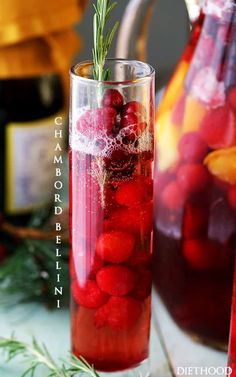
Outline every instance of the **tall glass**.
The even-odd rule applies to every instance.
[[[75,355],[82,356],[100,371],[113,372],[132,369],[140,366],[144,375],[148,374],[147,362],[148,355],[150,323],[152,234],[153,178],[154,74],[153,67],[137,61],[115,60],[107,60],[106,67],[110,81],[100,82],[93,80],[93,64],[88,61],[74,66],[71,71],[70,151],[70,213],[71,247],[70,269],[71,277],[71,316],[72,350]]]

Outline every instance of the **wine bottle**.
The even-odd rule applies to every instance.
[[[55,118],[60,112],[63,106],[63,88],[58,74],[44,74],[35,77],[14,79],[4,79],[0,80],[0,210],[8,220],[14,223],[23,224],[28,218],[32,211],[39,207],[44,205],[50,201],[53,189],[53,183],[54,169],[52,156],[54,152],[54,140]]]

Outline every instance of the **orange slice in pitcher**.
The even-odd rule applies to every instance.
[[[236,184],[236,146],[230,148],[217,150],[209,154],[204,161],[212,175],[213,175],[222,180],[223,181],[227,182],[234,185]]]

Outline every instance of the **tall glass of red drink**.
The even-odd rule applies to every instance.
[[[71,247],[70,269],[71,277],[71,316],[72,350],[75,355],[82,356],[98,370],[104,372],[113,372],[141,370],[144,376],[148,374],[147,366],[150,323],[152,231],[153,181],[153,135],[154,113],[154,70],[148,65],[137,61],[115,60],[108,60],[105,67],[108,71],[109,81],[99,82],[93,79],[93,64],[88,61],[74,66],[71,71],[70,156],[70,213]]]

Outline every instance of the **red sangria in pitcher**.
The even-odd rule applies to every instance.
[[[156,126],[156,136],[158,145],[156,171],[155,204],[155,276],[157,289],[171,315],[180,327],[195,338],[219,348],[226,348],[229,332],[230,312],[232,292],[233,263],[236,240],[236,12],[236,3],[232,0],[208,0],[199,19],[192,32],[191,39],[168,87],[158,110]]]

